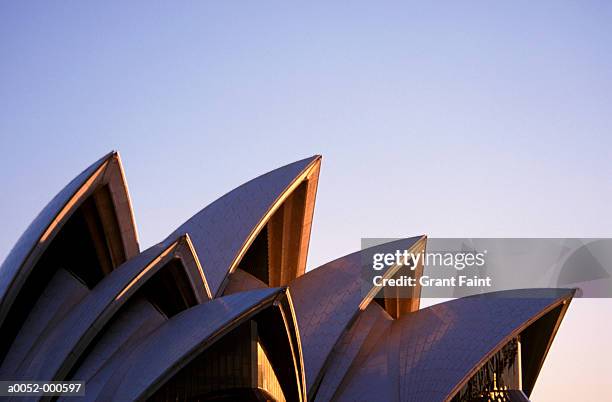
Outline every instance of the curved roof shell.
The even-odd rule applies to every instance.
[[[22,359],[17,369],[12,372],[12,378],[17,379],[62,380],[71,370],[78,359],[97,335],[129,299],[172,258],[180,257],[191,272],[187,274],[190,278],[196,298],[200,303],[210,299],[210,294],[195,255],[191,255],[192,249],[188,236],[182,236],[166,247],[154,246],[128,261],[107,276],[58,323],[36,342]],[[9,373],[10,368],[2,366],[3,371]]]
[[[114,356],[122,363],[108,365],[115,372],[109,379],[104,381],[104,385],[97,395],[86,396],[87,400],[134,400],[145,399],[150,396],[168,379],[232,328],[263,310],[273,305],[279,297],[284,297],[286,290],[275,288],[269,288],[239,293],[219,298],[189,309],[171,319],[150,335],[148,340],[135,349],[129,356]],[[92,386],[98,380],[94,377]]]
[[[348,372],[333,400],[349,401],[437,401],[450,400],[454,395],[484,363],[487,359],[508,342],[555,308],[559,309],[551,325],[546,347],[524,353],[545,353],[537,361],[532,369],[523,367],[524,380],[528,385],[533,383],[560,321],[573,295],[574,290],[556,289],[527,289],[521,290],[497,292],[462,298],[432,306],[401,318],[393,323],[386,331],[374,349],[369,352],[366,359],[356,362]]]
[[[0,297],[3,309],[6,304],[9,291],[12,287],[18,286],[20,277],[27,276],[28,272],[56,233],[60,230],[64,222],[90,192],[101,182],[107,181],[116,175],[120,179],[113,191],[115,206],[126,219],[121,220],[124,244],[128,257],[138,254],[138,239],[128,190],[119,156],[117,152],[111,152],[92,164],[72,180],[45,206],[19,238],[0,267]]]
[[[292,294],[302,341],[306,379],[309,389],[313,389],[322,371],[328,356],[346,328],[360,310],[365,308],[380,290],[365,281],[364,272],[371,272],[371,259],[366,256],[374,252],[384,253],[399,250],[409,250],[425,237],[419,236],[387,243],[347,255],[312,270],[291,282],[289,286]],[[398,267],[388,267],[382,276],[391,277]]]
[[[177,233],[188,233],[191,237],[195,249],[202,264],[213,295],[220,295],[230,273],[234,271],[238,263],[259,232],[287,196],[303,181],[314,175],[314,181],[318,175],[321,156],[312,156],[277,169],[256,178],[236,188],[210,204],[179,227],[171,236]],[[306,218],[305,237],[309,238],[312,210]],[[309,239],[305,239],[306,247]],[[304,259],[301,265],[306,265]]]
[[[32,285],[32,281],[37,282],[47,281],[46,272],[50,267],[40,266],[39,261],[73,215],[85,201],[92,197],[100,208],[104,233],[102,235],[107,237],[106,241],[111,249],[109,258],[113,260],[108,265],[108,269],[112,269],[124,261],[139,253],[138,239],[128,190],[119,154],[115,152],[111,152],[92,164],[69,183],[46,205],[21,236],[0,267],[0,329],[5,335],[0,344],[0,356],[3,355],[13,338],[12,332],[19,327],[8,330],[5,326],[7,318],[13,324],[27,313],[33,302],[30,297],[21,295],[23,288],[26,284]],[[105,197],[98,197],[101,188],[105,188]]]

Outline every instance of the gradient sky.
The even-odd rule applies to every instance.
[[[612,2],[438,2],[434,4],[362,2],[313,2],[291,6],[286,2],[129,2],[106,2],[95,5],[78,2],[1,2],[0,12],[0,173],[3,195],[0,199],[0,259],[4,258],[28,223],[59,189],[87,165],[113,148],[121,151],[143,248],[159,241],[193,213],[242,182],[281,165],[315,153],[324,155],[308,266],[313,267],[359,248],[361,237],[400,237],[425,233],[436,237],[608,237],[612,235],[612,22]],[[612,304],[610,300],[575,300],[562,326],[533,395],[534,401],[601,400],[612,376],[610,347]]]

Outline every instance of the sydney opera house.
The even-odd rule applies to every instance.
[[[84,397],[36,396],[12,398],[17,400],[182,401],[527,401],[573,294],[572,290],[528,289],[466,297],[420,309],[420,289],[414,288],[410,297],[400,297],[391,288],[364,290],[361,250],[305,272],[321,159],[319,155],[289,164],[249,181],[205,207],[158,244],[141,251],[120,155],[113,151],[87,168],[56,195],[28,227],[0,267],[0,380],[84,381]],[[406,250],[425,249],[427,237],[419,236],[380,246]],[[399,267],[389,267],[382,275],[393,278]],[[413,271],[415,276],[422,275],[422,267]]]

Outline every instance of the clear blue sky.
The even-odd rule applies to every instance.
[[[0,260],[34,216],[65,183],[95,159],[114,148],[122,153],[143,247],[154,244],[199,209],[242,182],[281,165],[318,152],[324,156],[311,245],[310,268],[358,248],[362,237],[398,237],[424,233],[433,236],[601,237],[612,235],[612,172],[610,160],[612,140],[612,2],[439,2],[435,3],[371,2],[289,4],[285,2],[180,2],[106,2],[95,5],[78,2],[3,2],[0,7],[0,168],[3,195],[0,199]],[[606,347],[612,328],[595,317],[612,313],[611,301],[595,300],[588,308],[578,302],[563,327],[536,390],[538,402],[576,395],[588,401],[587,384],[607,384],[612,372],[596,349]],[[587,368],[568,373],[567,366],[584,354]]]

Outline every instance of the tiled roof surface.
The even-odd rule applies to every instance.
[[[486,294],[458,299],[433,306],[405,316],[394,322],[376,348],[370,355],[366,364],[360,366],[346,381],[346,385],[338,401],[442,401],[459,382],[489,353],[516,330],[552,306],[560,303],[573,295],[573,290],[530,289]],[[390,385],[394,392],[393,398],[376,396],[386,393]],[[394,374],[394,381],[389,385],[389,374]]]
[[[351,326],[349,330],[344,334],[330,355],[329,363],[325,370],[320,384],[316,393],[315,401],[330,401],[337,394],[341,394],[341,385],[343,380],[353,365],[355,361],[360,361],[359,355],[363,355],[367,356],[369,348],[377,343],[381,334],[385,333],[387,329],[392,323],[392,319],[378,303],[370,303],[368,307],[362,312]]]

